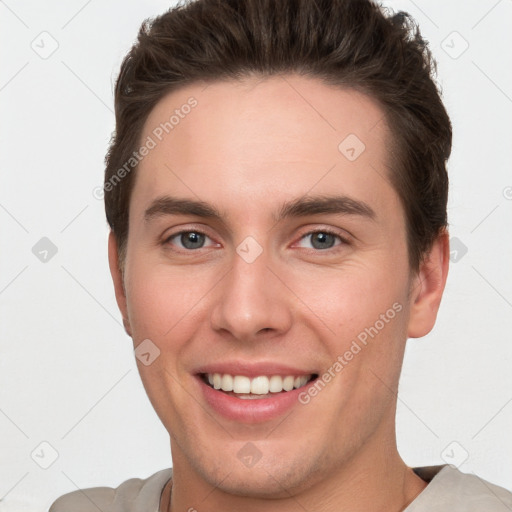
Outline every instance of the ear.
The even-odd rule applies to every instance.
[[[445,286],[449,267],[449,236],[447,230],[443,230],[437,238],[428,254],[426,254],[424,259],[417,274],[414,278],[411,287],[410,315],[408,329],[408,337],[413,338],[423,337],[431,331],[434,326]]]
[[[119,266],[118,249],[118,244],[113,232],[111,231],[109,235],[108,244],[108,256],[110,271],[113,281],[117,303],[123,318],[123,323],[125,330],[130,337],[132,336],[131,329],[128,316],[126,294],[123,281],[123,276]]]

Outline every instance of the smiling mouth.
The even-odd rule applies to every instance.
[[[290,375],[285,376],[277,375],[267,376],[263,375],[252,378],[242,375],[237,375],[214,373],[204,373],[199,375],[203,382],[210,387],[216,390],[241,399],[257,399],[268,398],[279,394],[288,392],[305,386],[316,378],[318,374],[302,375],[298,376]]]

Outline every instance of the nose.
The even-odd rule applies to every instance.
[[[292,324],[292,316],[293,298],[291,293],[280,278],[277,272],[270,267],[270,260],[265,250],[254,261],[248,262],[237,253],[234,253],[231,269],[219,283],[214,305],[211,315],[211,325],[214,330],[221,332],[229,332],[234,339],[243,342],[253,342],[263,337],[267,338],[282,335],[290,329]]]

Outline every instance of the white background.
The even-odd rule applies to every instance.
[[[0,511],[45,511],[58,495],[89,486],[114,486],[131,477],[144,477],[171,465],[168,436],[149,403],[137,373],[131,342],[122,328],[107,267],[106,244],[108,232],[103,205],[91,192],[102,184],[103,160],[114,124],[112,90],[122,57],[128,50],[143,19],[162,13],[173,3],[162,1],[9,1],[1,2],[0,131],[2,183],[0,191],[0,499]],[[437,325],[429,336],[408,342],[398,402],[397,430],[400,453],[409,466],[441,464],[451,455],[462,471],[476,474],[512,490],[512,337],[511,141],[512,137],[512,0],[445,1],[407,0],[386,2],[415,16],[437,59],[444,99],[454,126],[454,147],[449,169],[451,183],[449,210],[450,233],[468,248],[452,265]],[[31,250],[42,237],[49,237],[59,252],[43,264]],[[32,49],[43,37],[46,50],[56,40],[59,48],[45,60]],[[40,467],[30,455],[40,463],[49,462],[53,450],[40,442],[48,442],[59,456],[47,470]]]

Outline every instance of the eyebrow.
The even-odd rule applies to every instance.
[[[289,218],[296,218],[322,214],[331,214],[354,215],[373,220],[377,219],[373,209],[365,202],[341,195],[318,195],[316,196],[305,196],[282,204],[272,218],[277,222]],[[189,215],[222,221],[224,216],[216,207],[203,201],[197,200],[178,198],[166,195],[154,200],[144,213],[144,218],[147,223],[155,218],[168,215]]]

